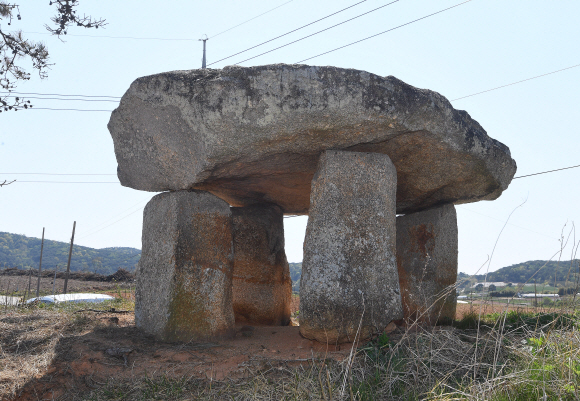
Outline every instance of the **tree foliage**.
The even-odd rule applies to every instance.
[[[30,80],[31,74],[24,66],[28,63],[32,63],[32,67],[42,80],[47,77],[50,62],[48,48],[41,42],[34,42],[26,38],[20,30],[11,31],[4,29],[2,22],[9,26],[22,19],[19,5],[10,3],[0,0],[0,88],[2,92],[0,96],[0,112],[4,111],[24,109],[31,107],[30,101],[11,94],[20,81]],[[56,0],[49,2],[49,6],[55,6],[55,14],[52,20],[54,26],[45,25],[46,29],[55,36],[66,35],[68,30],[72,26],[77,26],[85,28],[96,28],[103,27],[107,23],[102,19],[94,19],[89,16],[78,14],[76,9],[80,0]]]
[[[290,277],[291,275],[292,284],[292,288],[293,292],[299,292],[300,280],[301,275],[302,263],[289,263]]]
[[[111,274],[121,268],[133,272],[142,252],[134,248],[125,248],[121,247],[97,249],[82,246],[74,245],[71,263],[71,271],[88,271],[106,275]],[[0,267],[38,268],[40,256],[41,239],[29,237],[22,235],[0,232]],[[57,264],[61,272],[66,266],[70,244],[64,242],[45,240],[43,252],[43,269],[54,269]]]
[[[538,260],[534,261],[529,261],[505,267],[494,272],[490,272],[487,277],[487,282],[502,282],[517,283],[534,282],[535,279],[537,283],[548,283],[552,285],[556,282],[564,282],[568,281],[571,285],[579,280],[579,260],[563,261],[545,261]],[[483,275],[477,278],[484,279]]]

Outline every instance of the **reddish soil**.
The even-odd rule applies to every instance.
[[[20,389],[17,399],[22,400],[56,399],[65,394],[67,398],[71,393],[79,394],[101,386],[112,378],[119,380],[129,380],[134,377],[166,375],[175,378],[190,376],[215,380],[250,377],[260,370],[278,369],[327,358],[341,361],[351,353],[352,344],[327,345],[301,338],[297,326],[236,326],[237,333],[233,339],[177,344],[160,342],[135,327],[133,313],[123,314],[84,312],[85,324],[74,334],[62,335],[56,347],[56,355],[47,369],[33,377]],[[479,312],[479,305],[458,304],[456,318],[459,319],[471,311]],[[483,314],[504,311],[505,305],[481,305]],[[292,313],[294,317],[299,307],[299,297],[292,297]],[[121,292],[121,296],[130,298],[133,294]],[[106,290],[101,283],[95,284],[101,291]],[[118,296],[118,292],[108,290],[111,295]]]
[[[352,344],[326,345],[302,338],[296,326],[236,326],[237,333],[233,339],[210,342],[193,342],[185,344],[171,344],[157,341],[135,327],[133,314],[85,313],[89,328],[79,333],[61,338],[56,350],[56,355],[48,369],[30,380],[22,389],[17,399],[22,400],[55,399],[70,391],[83,392],[100,386],[111,378],[122,380],[137,376],[150,376],[165,375],[178,378],[184,375],[219,380],[226,378],[240,378],[254,375],[257,370],[270,369],[281,369],[310,361],[329,358],[341,361],[350,354]],[[294,297],[292,312],[298,309],[298,299]],[[125,365],[123,354],[127,357]]]

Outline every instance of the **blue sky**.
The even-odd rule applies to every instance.
[[[31,39],[46,42],[54,64],[45,80],[35,77],[17,87],[20,92],[121,96],[135,78],[160,72],[201,67],[201,43],[196,39],[208,34],[208,64],[354,4],[357,0],[313,1],[175,1],[164,3],[149,1],[81,0],[80,12],[108,19],[106,29],[93,30],[71,29],[63,41],[46,34],[43,25],[50,22],[52,10],[47,1],[21,1],[22,21],[12,24]],[[580,10],[580,1],[473,0],[452,9],[347,48],[306,61],[312,65],[327,65],[364,70],[383,76],[392,75],[412,85],[435,90],[451,100],[499,86],[580,64],[580,24],[576,23]],[[39,237],[45,226],[47,239],[69,241],[73,220],[77,221],[76,243],[93,247],[128,246],[140,248],[142,208],[154,194],[128,189],[116,184],[68,184],[32,181],[116,182],[116,165],[112,141],[106,126],[111,113],[37,110],[0,114],[0,180],[20,180],[0,190],[0,230]],[[561,249],[561,235],[569,236],[575,222],[580,222],[580,168],[515,180],[499,199],[458,206],[459,242],[459,270],[473,274],[481,267],[492,270],[523,261],[550,258]],[[465,110],[485,128],[490,136],[509,146],[518,166],[517,176],[580,164],[578,119],[580,102],[580,66],[561,72],[453,102],[454,107]],[[295,62],[400,25],[462,2],[460,1],[401,0],[379,10],[279,50],[240,64],[245,66]],[[300,31],[209,67],[222,68],[389,3],[389,1],[369,0]],[[286,219],[286,247],[289,261],[300,262],[306,217]],[[116,102],[77,102],[31,99],[37,107],[114,110]],[[22,175],[13,173],[112,174],[99,176]],[[226,32],[219,33],[280,5],[282,7]],[[561,259],[571,259],[571,239]],[[491,264],[485,264],[493,250]],[[512,211],[509,223],[501,230]]]

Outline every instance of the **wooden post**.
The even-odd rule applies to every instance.
[[[53,287],[52,292],[53,298],[55,294],[55,285],[57,273],[58,267],[58,263],[55,267],[55,270],[53,282]]]
[[[31,278],[33,269],[31,267],[29,270],[29,281],[27,289],[25,293],[23,301],[25,302],[27,297],[29,296],[31,289]]]
[[[36,297],[39,297],[39,293],[41,276],[42,257],[43,255],[43,247],[44,239],[45,229],[43,226],[43,230],[41,244],[40,258],[38,271],[37,288],[36,293]]]
[[[76,226],[76,221],[74,221],[72,234],[67,265],[67,269],[65,278],[64,289],[63,293],[65,294],[67,293],[67,289],[68,281],[70,270],[70,266],[72,254],[74,239],[75,230]]]

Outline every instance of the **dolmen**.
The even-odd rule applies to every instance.
[[[144,209],[141,259],[138,265],[135,316],[137,326],[165,341],[188,341],[233,336],[236,323],[260,325],[287,325],[290,320],[291,282],[284,247],[283,215],[308,215],[300,289],[299,332],[306,338],[333,344],[367,339],[382,332],[391,321],[404,319],[429,325],[454,319],[456,300],[454,285],[457,275],[457,225],[455,204],[497,199],[508,186],[517,168],[507,146],[489,137],[484,129],[464,111],[454,109],[446,98],[436,92],[413,87],[391,76],[384,77],[353,69],[278,64],[255,67],[229,66],[221,70],[209,69],[167,72],[134,80],[107,124],[113,139],[121,185],[139,190],[157,192]]]

